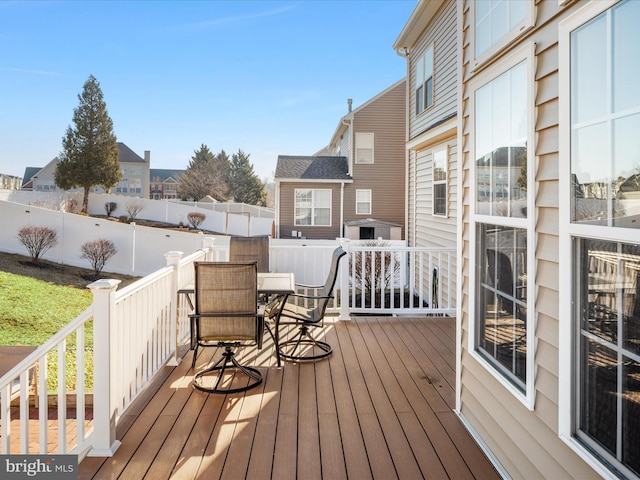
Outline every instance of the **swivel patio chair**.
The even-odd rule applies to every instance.
[[[298,291],[305,290],[312,290],[318,293],[311,295],[299,293],[288,295],[286,302],[276,302],[276,307],[267,306],[266,315],[275,321],[275,328],[278,347],[277,353],[279,362],[281,357],[287,360],[296,361],[313,361],[328,357],[332,352],[331,345],[312,336],[311,331],[314,327],[322,326],[327,306],[330,300],[334,298],[333,292],[337,278],[340,259],[347,253],[339,246],[333,251],[330,270],[324,285],[310,285],[296,284]],[[284,341],[280,341],[281,328],[287,325],[298,325],[298,330],[295,335],[287,337]]]
[[[193,385],[196,389],[211,393],[233,393],[251,389],[262,382],[262,373],[255,368],[240,364],[235,355],[234,349],[247,344],[255,344],[262,349],[264,326],[264,316],[257,308],[257,263],[203,262],[195,262],[195,313],[189,316],[193,319],[194,333],[194,348],[192,368],[194,368],[200,347],[217,347],[224,348],[222,356],[215,364],[197,372],[194,376]],[[206,385],[204,380],[214,376],[212,386]]]

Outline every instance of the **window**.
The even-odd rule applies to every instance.
[[[474,51],[476,59],[486,58],[499,49],[515,39],[515,37],[532,24],[533,12],[533,0],[484,0],[473,2],[474,22],[475,29],[474,34]]]
[[[294,224],[297,226],[331,226],[331,189],[295,189],[295,217]]]
[[[374,163],[374,133],[366,133],[356,132],[355,137],[355,145],[356,163],[363,164],[370,164]]]
[[[476,268],[472,276],[476,300],[471,317],[472,338],[470,347],[476,356],[496,378],[529,407],[533,409],[534,391],[532,377],[534,369],[533,354],[534,315],[529,308],[528,280],[533,274],[533,219],[529,212],[533,196],[526,193],[535,185],[528,174],[532,153],[526,148],[532,135],[531,113],[533,108],[531,61],[533,57],[533,45],[524,45],[470,82],[472,119],[472,194],[476,201],[471,217],[473,242],[476,246],[471,259]],[[437,161],[434,153],[434,187],[436,180]]]
[[[433,215],[446,216],[447,214],[447,163],[448,165],[447,159],[448,155],[447,148],[433,152]]]
[[[640,127],[640,93],[637,88],[636,64],[640,54],[640,35],[635,20],[640,17],[640,2],[626,0],[611,6],[613,2],[591,2],[560,24],[560,60],[570,67],[560,80],[561,96],[560,117],[561,156],[566,155],[569,160],[561,171],[561,198],[569,198],[561,207],[561,240],[566,249],[561,255],[562,287],[566,278],[569,286],[560,292],[561,311],[573,320],[560,333],[560,361],[570,364],[559,380],[563,388],[560,393],[561,419],[560,431],[562,438],[584,458],[625,478],[640,476],[640,353],[640,247],[637,230],[640,226],[640,145],[637,138]]]
[[[415,93],[416,105],[416,116],[433,105],[433,72],[434,68],[433,55],[433,46],[430,46],[427,50],[416,62],[416,89]]]
[[[372,194],[371,190],[356,190],[356,214],[370,215],[372,210],[371,205],[372,198]]]

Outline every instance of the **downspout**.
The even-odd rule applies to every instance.
[[[280,181],[275,180],[275,197],[274,201],[275,213],[275,238],[280,238]]]
[[[410,88],[411,80],[410,71],[409,50],[406,46],[396,50],[396,54],[406,59],[406,68],[405,97],[406,101],[405,110],[405,193],[404,197],[405,203],[405,230],[404,234],[405,240],[408,240],[409,216],[409,181],[410,177],[409,172],[410,152],[406,147],[409,137],[410,102],[407,100],[410,99]],[[411,246],[416,246],[415,233],[416,227],[412,228],[412,241]],[[414,223],[415,221],[415,210],[416,206],[414,201]],[[414,190],[414,197],[415,195],[415,188]]]
[[[344,225],[344,195],[345,183],[343,180],[341,183],[341,189],[340,210],[340,237],[344,239],[344,232],[345,234]]]

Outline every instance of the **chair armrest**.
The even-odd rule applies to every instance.
[[[294,285],[299,288],[310,289],[320,289],[324,287],[324,285],[309,285],[297,283]]]
[[[334,298],[334,294],[324,295],[313,295],[293,294],[289,294],[287,299],[292,299],[290,298],[295,297],[303,299],[330,299]]]

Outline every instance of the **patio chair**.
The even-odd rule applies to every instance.
[[[333,251],[330,270],[324,285],[310,285],[296,284],[297,290],[311,290],[317,293],[313,295],[298,293],[288,295],[286,302],[277,302],[275,307],[268,305],[265,313],[269,318],[275,320],[275,333],[278,345],[277,353],[279,362],[281,357],[288,360],[297,361],[312,361],[328,357],[332,352],[331,344],[315,339],[311,334],[311,328],[318,326],[322,326],[327,306],[330,300],[334,298],[333,291],[337,278],[340,259],[347,254],[340,246]],[[298,331],[294,336],[280,342],[280,328],[286,325],[298,325]]]
[[[258,265],[258,272],[264,273],[269,271],[269,235],[259,235],[261,236],[239,237],[230,237],[230,247],[229,262],[241,262],[256,261]]]
[[[255,344],[262,349],[264,326],[264,316],[257,308],[257,263],[203,262],[195,262],[195,313],[189,316],[193,319],[195,348],[193,355],[192,368],[194,368],[200,347],[224,347],[223,355],[215,364],[197,372],[194,376],[193,384],[196,389],[211,393],[233,393],[247,390],[260,384],[262,380],[262,373],[255,368],[240,364],[236,358],[234,349],[247,344]],[[212,388],[203,384],[204,377],[215,377]]]

